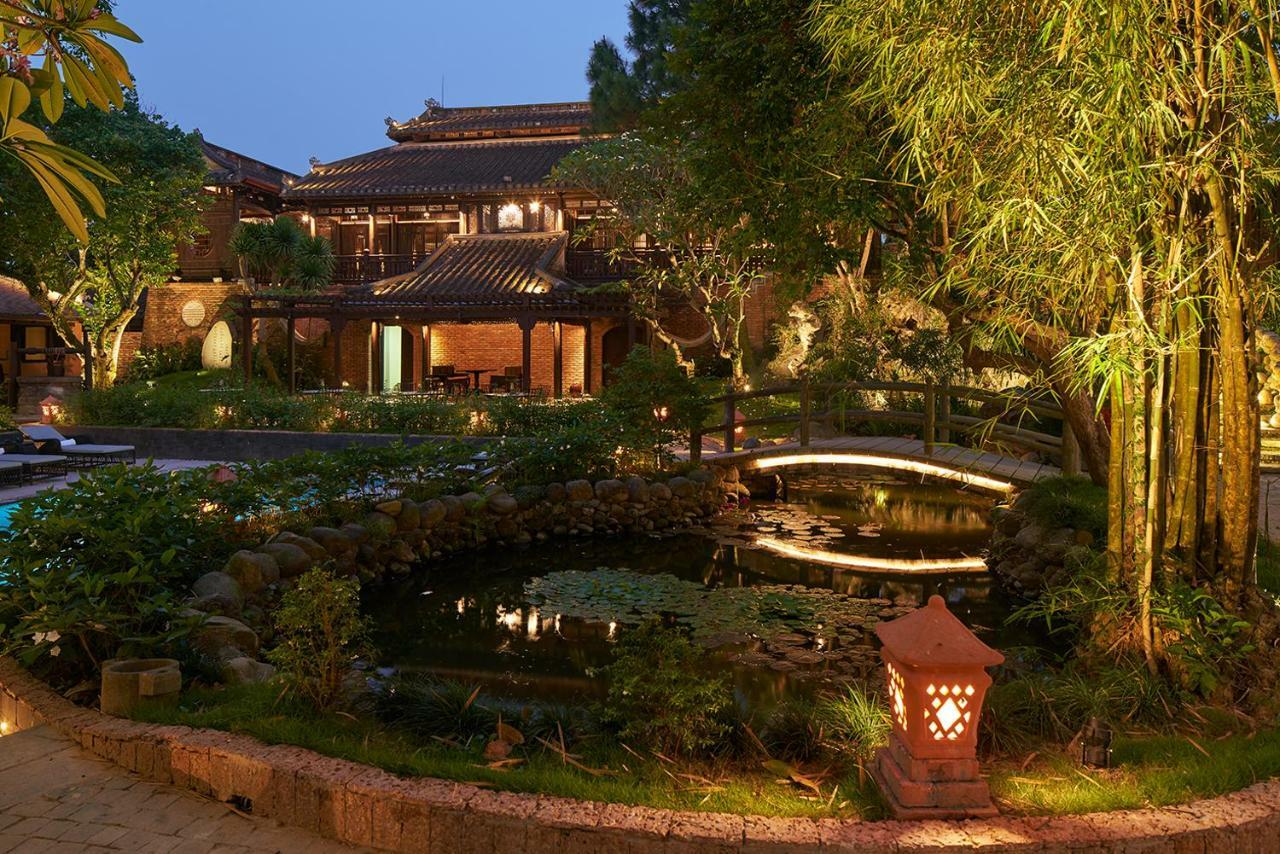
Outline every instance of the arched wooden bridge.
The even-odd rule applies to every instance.
[[[724,421],[692,431],[689,456],[695,462],[705,458],[736,463],[746,473],[806,466],[843,466],[894,471],[951,481],[988,492],[1006,493],[1046,476],[1078,472],[1079,452],[1060,406],[1018,393],[1002,393],[945,384],[893,382],[857,382],[815,385],[803,380],[797,384],[726,394],[712,401],[723,405]],[[862,422],[902,423],[920,436],[839,436],[831,438],[810,438],[814,424],[843,428]],[[739,431],[766,425],[795,425],[792,441],[738,450]],[[795,398],[795,412],[749,419],[737,419],[737,407],[742,401],[767,398]],[[920,411],[848,407],[847,402],[885,395],[922,395],[923,405]],[[978,437],[981,444],[1034,451],[1038,457],[1057,462],[1031,461],[1009,453],[951,444],[952,435]],[[984,417],[954,413],[958,401],[975,402],[995,412]],[[1021,422],[1040,419],[1062,422],[1062,435],[1032,429]],[[703,436],[723,436],[723,447],[712,453],[703,447]],[[821,411],[814,411],[814,400],[821,401]]]

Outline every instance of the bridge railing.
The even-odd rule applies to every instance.
[[[932,455],[938,444],[949,444],[954,433],[978,435],[1061,458],[1063,472],[1073,474],[1079,471],[1079,454],[1071,428],[1059,405],[1008,392],[998,392],[946,383],[921,382],[857,381],[838,383],[813,383],[805,378],[796,383],[745,391],[732,390],[709,401],[723,406],[723,421],[692,430],[689,447],[692,462],[701,461],[703,436],[721,434],[725,452],[735,451],[737,429],[777,425],[796,425],[800,447],[810,446],[813,423],[876,421],[919,425],[926,455]],[[874,392],[922,395],[922,411],[883,409],[853,409],[832,405],[843,393]],[[740,420],[736,419],[738,404],[747,400],[798,395],[798,412]],[[1013,413],[1039,416],[1062,421],[1062,435],[1051,434],[999,420]],[[953,403],[964,400],[999,406],[1002,410],[993,417],[982,418],[953,412]],[[823,402],[824,411],[814,412],[815,397]]]

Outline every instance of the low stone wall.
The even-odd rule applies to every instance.
[[[358,575],[367,582],[409,573],[412,568],[454,553],[492,546],[518,546],[560,537],[631,534],[681,529],[710,517],[745,493],[736,468],[711,466],[660,483],[633,476],[627,480],[574,481],[515,489],[514,494],[495,484],[482,494],[474,492],[420,502],[400,498],[379,503],[360,520],[337,527],[314,527],[302,532],[282,531],[256,549],[236,552],[222,570],[207,573],[195,581],[189,612],[206,615],[206,621],[195,637],[196,646],[218,666],[222,678],[229,683],[259,682],[275,674],[270,665],[257,660],[260,642],[267,628],[267,614],[293,580],[318,563],[328,563],[341,575]]]
[[[995,507],[992,512],[993,530],[987,557],[987,565],[1007,589],[1034,598],[1047,586],[1051,586],[1065,579],[1070,556],[1074,551],[1092,548],[1095,539],[1091,531],[1062,526],[1051,529],[1032,520],[1024,512],[1020,495],[1011,505]]]
[[[1264,782],[1233,794],[1175,807],[1051,818],[1001,818],[960,822],[862,822],[849,820],[778,818],[683,812],[538,795],[497,792],[462,783],[431,779],[404,779],[379,770],[297,748],[265,744],[248,737],[186,727],[151,725],[116,719],[74,705],[7,658],[0,659],[0,688],[29,707],[33,720],[42,721],[91,752],[146,778],[234,804],[237,808],[353,844],[404,852],[485,852],[582,854],[607,850],[637,854],[777,854],[928,852],[1154,852],[1280,854],[1280,781]]]
[[[494,440],[484,437],[305,432],[265,430],[203,430],[168,428],[113,427],[84,425],[66,425],[58,428],[68,437],[88,436],[99,444],[130,444],[137,448],[139,458],[204,460],[224,462],[235,462],[286,458],[305,451],[333,452],[352,447],[383,447],[400,442],[411,446],[424,443],[462,441],[479,446]]]

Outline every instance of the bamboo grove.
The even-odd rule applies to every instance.
[[[1277,3],[1260,0],[1060,0],[840,0],[815,4],[815,34],[852,83],[851,103],[875,118],[893,178],[916,189],[943,239],[941,263],[917,287],[980,316],[985,336],[1011,350],[1050,346],[1055,369],[1096,402],[1099,424],[1111,426],[1107,475],[1111,500],[1107,573],[1132,604],[1131,619],[1112,628],[1110,642],[1141,651],[1153,668],[1165,659],[1165,640],[1152,606],[1160,592],[1177,583],[1207,591],[1236,614],[1248,610],[1257,535],[1260,426],[1253,332],[1274,298],[1280,64],[1275,43]]]

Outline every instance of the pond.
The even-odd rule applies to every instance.
[[[482,685],[487,692],[523,699],[586,701],[600,696],[604,685],[591,671],[610,662],[612,644],[627,628],[654,616],[686,626],[708,651],[707,667],[731,672],[740,699],[750,707],[767,707],[786,696],[875,675],[879,662],[873,626],[923,604],[934,592],[945,596],[953,612],[993,645],[1022,642],[1002,626],[1011,606],[979,560],[990,534],[991,499],[953,488],[868,477],[853,481],[812,477],[790,480],[785,500],[752,504],[695,533],[616,540],[564,540],[523,549],[489,550],[435,564],[428,570],[366,590],[364,605],[374,622],[382,664],[407,672],[425,672]]]

